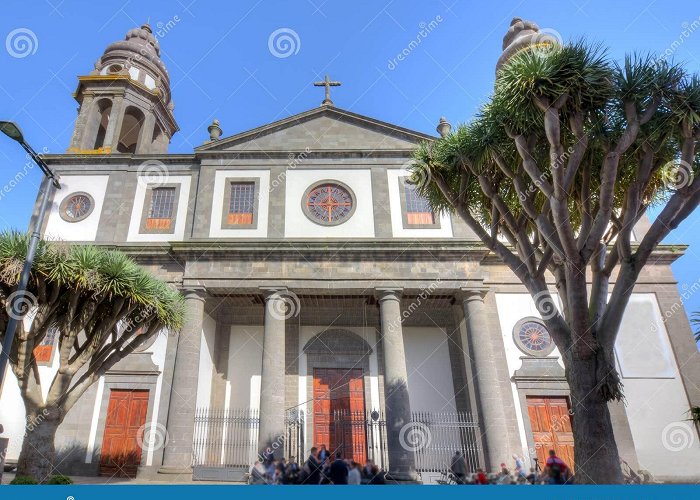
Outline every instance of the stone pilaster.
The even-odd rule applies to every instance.
[[[287,299],[286,288],[264,289],[265,297],[264,330],[261,381],[260,410],[260,420],[258,446],[259,455],[270,449],[276,458],[282,458],[284,450],[283,442],[285,431],[285,328],[287,305]]]
[[[499,332],[490,331],[484,309],[484,303],[485,289],[462,289],[461,298],[468,335],[473,348],[474,372],[476,380],[479,408],[481,417],[480,422],[485,451],[486,466],[489,471],[499,471],[501,462],[508,462],[514,450],[510,450],[508,423],[504,409],[504,402],[508,398],[512,399],[512,395],[504,391],[497,367],[497,363],[506,363],[505,359],[499,359],[492,347],[493,335],[500,337]]]
[[[411,412],[408,388],[408,379],[402,329],[401,304],[401,289],[377,289],[377,293],[380,309],[381,332],[384,351],[384,378],[387,432],[387,442],[389,461],[388,477],[393,480],[400,481],[416,481],[415,459],[411,444],[407,439],[412,432]]]
[[[169,410],[167,423],[168,443],[164,451],[163,464],[159,472],[173,474],[184,474],[191,473],[195,409],[199,367],[199,363],[205,299],[202,291],[193,289],[185,290],[185,322],[178,339],[172,383]]]

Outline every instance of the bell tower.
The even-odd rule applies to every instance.
[[[149,25],[145,24],[128,32],[124,40],[110,44],[95,65],[95,69],[88,76],[80,76],[78,87],[74,95],[80,105],[71,142],[68,152],[79,154],[152,154],[167,153],[168,145],[173,134],[179,130],[173,114],[174,105],[171,99],[169,76],[160,55],[159,45]]]

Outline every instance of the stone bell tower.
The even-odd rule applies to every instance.
[[[67,152],[78,154],[151,154],[166,153],[171,137],[179,128],[174,118],[168,73],[160,56],[159,44],[149,25],[145,24],[128,32],[124,40],[110,44],[95,65],[95,69],[88,75],[79,77],[79,84],[74,96],[80,105],[71,144]]]

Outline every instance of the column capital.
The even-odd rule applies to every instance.
[[[463,287],[454,295],[463,302],[473,301],[474,300],[483,301],[483,300],[490,289],[487,287]]]
[[[182,293],[186,301],[191,300],[198,300],[204,302],[207,295],[205,287],[189,287],[183,289]]]
[[[270,298],[284,299],[287,291],[288,293],[288,288],[285,286],[270,286],[268,287],[261,287],[259,288],[266,302]]]
[[[403,288],[397,287],[388,287],[384,288],[375,288],[375,295],[377,299],[380,303],[386,300],[391,300],[400,301],[403,293]]]

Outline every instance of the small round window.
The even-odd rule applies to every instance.
[[[333,226],[341,224],[345,222],[353,215],[355,208],[355,198],[353,192],[348,186],[336,181],[325,181],[312,185],[305,193],[302,202],[302,208],[307,217],[314,222],[321,225],[329,226]]]
[[[550,334],[546,327],[540,319],[532,317],[521,319],[515,326],[513,332],[514,341],[520,350],[529,355],[540,357],[548,356],[555,348]]]
[[[85,219],[91,214],[94,208],[94,200],[92,196],[84,192],[76,192],[66,197],[62,202],[59,209],[61,217],[68,222],[77,222]]]

